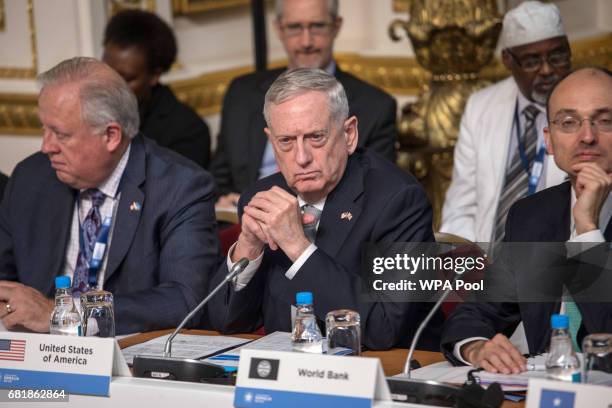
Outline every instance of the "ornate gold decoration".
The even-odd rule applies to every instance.
[[[37,58],[36,35],[36,31],[34,23],[33,10],[33,0],[27,0],[28,25],[30,34],[30,45],[32,57],[31,62],[31,67],[27,68],[7,67],[0,67],[0,78],[15,78],[19,79],[30,78],[35,78],[37,74]]]
[[[399,132],[401,151],[399,164],[413,172],[427,188],[434,211],[434,228],[438,229],[445,192],[450,182],[452,171],[452,150],[456,140],[460,121],[466,101],[471,93],[489,83],[478,76],[480,70],[491,61],[501,28],[501,19],[497,11],[496,0],[412,0],[410,10],[410,21],[396,20],[389,26],[389,36],[397,42],[400,38],[396,32],[400,28],[406,32],[413,46],[417,61],[431,76],[418,101],[405,105],[399,124]]]
[[[8,94],[0,94],[0,134],[19,135],[34,135],[41,134],[40,125],[37,114],[37,95],[29,94]]]
[[[407,13],[410,9],[411,4],[411,0],[393,0],[393,11],[396,12],[403,12]]]
[[[4,0],[0,0],[0,31],[4,30],[5,26],[5,7]]]
[[[342,53],[334,55],[341,68],[359,77],[396,95],[416,95],[429,89],[429,82],[432,78],[432,74],[420,67],[414,58],[402,57],[366,57],[355,54]],[[237,68],[205,74],[185,80],[175,81],[170,84],[181,100],[193,107],[203,116],[219,113],[225,91],[231,80],[235,77],[252,71],[253,67],[246,66]],[[0,93],[0,134],[40,134],[40,126],[36,117],[36,94],[7,94]],[[612,33],[604,36],[582,40],[572,45],[574,66],[594,65],[612,68]],[[510,74],[496,58],[479,73],[480,78],[491,81],[496,81]],[[287,61],[275,61],[271,67],[283,66]],[[415,174],[422,174],[422,170],[415,169]],[[401,154],[400,159],[405,161],[405,155]],[[450,105],[454,112],[457,106]],[[29,120],[23,120],[24,114]],[[403,120],[401,126],[407,125]]]
[[[172,7],[174,15],[180,15],[193,14],[241,6],[247,6],[250,4],[250,0],[172,0]]]

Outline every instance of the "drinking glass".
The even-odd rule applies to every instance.
[[[583,341],[582,351],[584,355],[584,371],[583,380],[585,383],[606,385],[612,385],[612,334],[606,333],[592,334],[585,337]]]
[[[83,326],[83,332],[85,336],[108,337],[115,337],[114,309],[113,304],[113,296],[110,292],[102,290],[92,290],[81,295],[81,306]]]
[[[345,309],[329,311],[326,316],[326,333],[328,354],[343,355],[360,355],[361,349],[360,317],[358,313],[352,310]]]

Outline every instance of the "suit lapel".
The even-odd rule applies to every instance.
[[[364,170],[356,154],[350,156],[343,176],[340,182],[327,198],[321,218],[315,242],[317,246],[324,250],[329,256],[335,256],[347,238],[354,225],[358,224],[360,215],[362,211],[362,201],[357,199],[363,194]]]
[[[69,239],[76,197],[76,191],[64,184],[54,177],[53,182],[49,184],[49,197],[53,198],[47,201],[44,207],[44,217],[39,218],[49,220],[52,225],[49,231],[54,231],[54,233],[48,234],[43,234],[38,237],[47,240],[46,244],[38,246],[40,253],[36,254],[40,259],[44,259],[52,272],[53,276],[62,274],[65,259],[66,249]],[[44,272],[44,282],[42,286],[46,288],[41,293],[51,294],[54,286],[54,279],[48,279],[49,272]]]
[[[108,258],[104,280],[106,282],[115,272],[125,257],[134,237],[144,206],[145,195],[140,187],[144,183],[146,162],[144,146],[142,136],[138,135],[132,142],[129,159],[120,183],[120,199],[118,205],[111,244],[109,251]],[[140,203],[140,210],[135,210],[133,203]]]

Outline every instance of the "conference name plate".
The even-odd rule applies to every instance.
[[[390,393],[379,360],[372,358],[333,356],[317,354],[263,350],[245,349],[241,353],[233,405],[240,408],[261,407],[288,407],[296,408],[305,407],[353,407],[360,408],[371,407],[375,400],[390,400]]]
[[[114,338],[83,337],[11,332],[0,332],[0,389],[56,390],[71,394],[78,394],[108,396],[112,376],[131,376],[129,369]]]

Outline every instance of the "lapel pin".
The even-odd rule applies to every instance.
[[[352,213],[347,211],[348,212],[343,212],[340,217],[342,219],[346,219],[350,222],[353,216]]]
[[[140,211],[141,209],[141,204],[138,202],[135,201],[131,203],[130,208],[129,206],[130,211]]]

